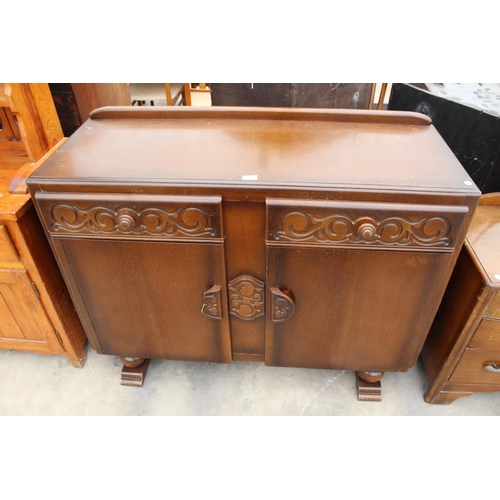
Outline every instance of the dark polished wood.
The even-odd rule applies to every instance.
[[[233,359],[263,361],[268,365],[352,370],[362,372],[406,371],[415,365],[463,242],[480,193],[424,115],[380,111],[238,108],[128,108],[99,109],[27,182],[91,343],[99,353],[130,357],[229,362]],[[378,381],[362,381],[366,398],[379,399],[372,385]]]
[[[427,403],[448,404],[462,396],[468,396],[476,392],[500,391],[500,193],[492,193],[482,196],[468,232],[466,240],[422,353],[422,357],[430,382],[424,397]]]

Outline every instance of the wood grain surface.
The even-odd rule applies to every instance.
[[[99,109],[27,182],[90,342],[97,352],[133,358],[152,358],[228,362],[232,359],[262,361],[269,365],[352,370],[366,372],[405,371],[415,365],[443,295],[480,194],[427,118],[416,114],[305,109],[291,110],[244,108],[134,110],[130,108]],[[183,225],[183,215],[164,201],[178,197],[190,207],[202,207],[207,216],[191,218],[188,225],[201,233],[185,239],[164,233]],[[209,209],[202,201],[215,196],[218,209]],[[155,213],[154,224],[142,216]],[[379,387],[370,397],[380,399]]]

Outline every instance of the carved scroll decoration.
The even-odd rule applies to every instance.
[[[271,305],[272,309],[271,314],[271,318],[273,322],[282,322],[287,320],[294,314],[295,310],[295,306],[294,302],[291,297],[284,293],[277,287],[272,287],[270,288],[272,299]]]
[[[441,216],[423,217],[415,221],[410,220],[401,216],[391,216],[381,220],[371,216],[363,216],[353,219],[345,215],[334,214],[323,217],[317,217],[310,213],[294,211],[283,214],[278,223],[278,229],[271,234],[272,239],[302,242],[329,243],[347,243],[385,245],[398,245],[402,246],[413,245],[431,247],[445,247],[451,245],[450,224],[447,218]]]
[[[156,235],[162,235],[170,237],[191,237],[215,236],[216,230],[211,224],[210,216],[203,210],[197,207],[182,207],[169,211],[158,208],[148,207],[137,211],[129,207],[122,206],[115,210],[105,207],[95,205],[85,209],[65,203],[58,203],[51,209],[51,215],[54,220],[51,224],[52,230],[74,233],[82,232],[116,234],[125,233],[137,235],[141,234]]]
[[[245,275],[241,275],[228,283],[230,313],[244,320],[254,320],[264,314],[264,282],[251,276]]]
[[[201,312],[205,315],[212,318],[217,319],[222,319],[221,300],[220,295],[221,287],[220,285],[216,285],[211,288],[208,291],[204,292],[203,303]]]

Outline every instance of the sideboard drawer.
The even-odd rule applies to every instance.
[[[474,384],[481,384],[500,385],[500,322],[492,320],[483,319],[460,360],[455,370],[450,379],[451,383]]]
[[[393,203],[378,203],[331,201],[311,201],[267,198],[267,244],[282,246],[296,245],[305,246],[347,247],[400,250],[452,252],[459,238],[459,234],[468,211],[467,207],[458,206],[417,205]]]
[[[48,230],[54,237],[85,237],[110,239],[131,239],[199,241],[218,243],[222,242],[223,234],[221,211],[221,197],[215,196],[124,195],[114,194],[66,194],[42,192],[35,194]]]

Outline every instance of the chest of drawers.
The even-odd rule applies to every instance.
[[[406,371],[415,364],[454,265],[480,193],[425,116],[411,113],[243,108],[183,108],[157,109],[101,108],[27,182],[92,346],[100,353],[120,356],[124,362],[123,383],[141,385],[149,358],[225,362],[234,360],[259,361],[268,365],[353,370],[358,372],[358,388],[361,399],[380,399],[380,379],[384,371]]]
[[[449,404],[459,397],[471,395],[475,392],[500,391],[500,196],[497,192],[482,196],[468,232],[465,243],[452,276],[428,338],[423,350],[422,355],[430,381],[425,397],[427,403]]]

